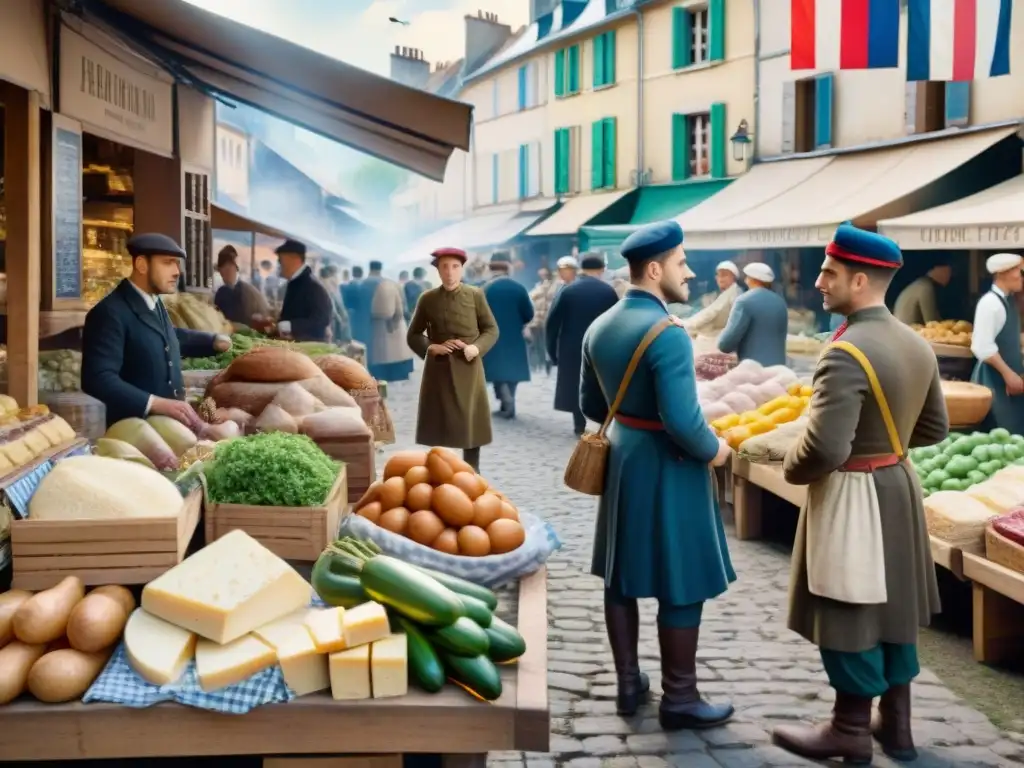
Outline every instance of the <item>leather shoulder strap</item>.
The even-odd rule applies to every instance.
[[[902,445],[888,403],[874,369],[871,363],[861,350],[849,341],[834,341],[828,346],[841,349],[849,354],[860,364],[866,375],[873,395],[880,410],[883,421],[888,434],[893,451],[898,456],[903,457]]]
[[[606,418],[599,431],[598,435],[603,435],[610,425],[624,398],[630,382],[644,354],[648,348],[661,333],[672,324],[671,318],[665,318],[650,328],[641,341],[632,356],[620,384],[614,400],[610,406]]]

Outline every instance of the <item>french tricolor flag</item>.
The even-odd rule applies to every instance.
[[[908,81],[968,81],[1010,74],[1011,0],[909,0],[907,75]]]
[[[791,0],[791,66],[793,70],[819,69],[830,70],[853,69],[896,68],[899,64],[900,9],[898,0]]]

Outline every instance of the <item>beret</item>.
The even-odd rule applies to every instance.
[[[586,269],[602,269],[606,267],[606,260],[604,254],[599,252],[591,252],[583,255],[580,261],[581,268]]]
[[[126,245],[129,255],[133,257],[142,256],[172,256],[180,258],[186,258],[186,252],[170,237],[157,233],[144,233],[135,235],[129,239]]]
[[[511,263],[511,257],[509,253],[505,251],[495,251],[490,258],[490,264],[495,265],[495,264],[510,265]]]
[[[566,268],[577,269],[580,267],[575,257],[570,255],[559,258],[556,265],[558,269]]]
[[[730,260],[726,260],[717,264],[715,268],[715,272],[722,271],[726,271],[731,272],[734,276],[739,277],[739,270],[734,262]]]
[[[842,261],[853,262],[869,266],[898,269],[904,264],[900,247],[888,237],[857,228],[848,221],[838,227],[831,241],[826,248],[826,255]]]
[[[626,238],[621,247],[621,254],[626,261],[633,263],[647,261],[671,250],[680,245],[684,240],[683,229],[674,219],[643,225]]]
[[[452,257],[457,258],[464,266],[468,258],[465,251],[457,248],[449,247],[443,247],[435,250],[430,254],[435,264],[443,257]]]
[[[381,261],[373,260],[375,261],[370,261],[368,267],[370,271],[380,271],[383,269],[383,265]]]
[[[306,245],[293,239],[288,239],[274,250],[277,255],[284,253],[296,254],[304,258],[306,256],[307,250]]]
[[[1008,253],[1000,253],[989,257],[986,261],[986,270],[991,274],[997,274],[1020,266],[1023,260],[1020,255]]]
[[[773,282],[775,278],[774,271],[766,264],[757,262],[746,265],[743,270],[744,275],[751,278],[762,282],[769,283]]]

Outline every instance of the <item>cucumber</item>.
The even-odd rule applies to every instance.
[[[336,558],[329,552],[324,552],[318,558],[312,570],[311,583],[314,589],[321,599],[329,605],[349,608],[366,602],[370,599],[364,590],[358,577],[341,572],[337,565]]]
[[[500,673],[494,663],[485,655],[470,657],[448,654],[442,651],[441,656],[450,680],[476,698],[486,701],[492,701],[497,699],[501,696],[502,688]]]
[[[355,567],[359,572],[359,579],[365,592],[370,598],[393,608],[406,617],[426,626],[448,626],[464,615],[465,610],[458,595],[429,576],[401,561],[388,556],[380,555],[361,562],[345,554],[337,554],[337,558],[342,561],[344,567]]]
[[[432,630],[428,634],[428,638],[434,645],[451,653],[462,656],[477,656],[488,652],[490,643],[485,631],[471,619],[467,617],[461,617],[450,625]]]
[[[492,612],[497,606],[498,599],[494,592],[487,588],[460,578],[419,566],[413,565],[412,567],[421,572],[432,577],[447,588],[461,595],[468,595],[484,602]]]
[[[440,691],[444,684],[446,676],[439,656],[422,631],[416,624],[403,617],[399,616],[397,620],[401,630],[407,635],[408,657],[408,666],[410,676],[419,687],[428,692],[433,693]]]
[[[463,594],[458,594],[465,610],[465,615],[483,628],[489,627],[493,618],[492,612],[484,602],[474,597]]]
[[[515,628],[495,616],[490,625],[484,631],[489,641],[489,648],[488,655],[491,660],[497,663],[506,663],[517,659],[525,653],[526,648],[525,641]]]

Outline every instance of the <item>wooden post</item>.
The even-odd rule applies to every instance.
[[[735,528],[737,538],[741,540],[756,540],[762,538],[762,508],[764,491],[759,487],[745,478],[738,476],[733,473],[733,504]]]
[[[41,243],[40,120],[39,93],[0,82],[0,98],[5,108],[5,176],[7,219],[6,257],[7,295],[8,393],[22,406],[36,405],[38,397],[39,316],[41,295]]]
[[[974,657],[976,661],[991,664],[999,664],[1018,657],[1024,640],[1024,606],[990,588],[975,582],[972,584],[973,596],[973,643]]]

